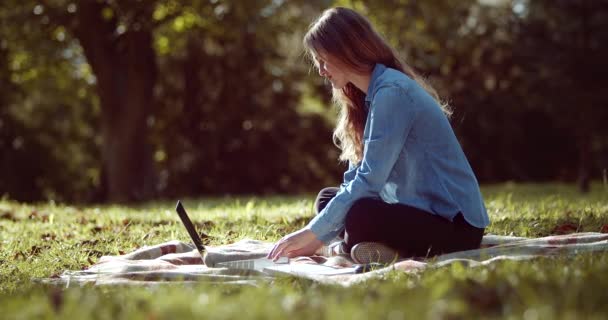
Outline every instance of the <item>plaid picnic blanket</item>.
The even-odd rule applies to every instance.
[[[176,241],[172,241],[153,246],[141,248],[133,252],[119,256],[105,256],[86,270],[78,271],[66,271],[61,275],[43,280],[43,282],[68,286],[87,284],[103,285],[124,284],[150,284],[177,281],[197,282],[204,281],[254,285],[261,280],[273,279],[273,275],[253,270],[248,271],[214,267],[216,262],[264,257],[274,244],[255,240],[246,239],[229,245],[208,248],[207,265],[203,264],[201,257],[192,245]],[[608,233],[575,233],[537,238],[527,238],[491,235],[484,236],[480,249],[450,253],[427,259],[413,259],[401,260],[389,266],[366,273],[337,275],[293,274],[320,282],[347,286],[371,279],[380,277],[388,272],[419,272],[428,268],[440,268],[455,263],[460,263],[472,267],[490,264],[502,260],[521,260],[544,256],[569,256],[587,252],[608,252]],[[291,259],[289,264],[321,264],[338,268],[352,267],[353,262],[344,257],[335,257],[329,258],[312,256]]]

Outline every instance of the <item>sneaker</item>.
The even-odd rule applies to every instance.
[[[317,250],[316,254],[326,257],[343,256],[349,256],[349,253],[344,249],[345,245],[344,241],[337,241],[332,243],[327,246],[324,246]]]
[[[395,262],[399,257],[397,251],[381,243],[375,242],[362,242],[355,245],[351,250],[351,257],[354,262],[358,264],[368,264],[372,263],[389,264]]]

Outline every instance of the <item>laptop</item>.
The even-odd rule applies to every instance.
[[[349,268],[336,268],[324,265],[304,264],[290,264],[289,259],[285,257],[281,257],[276,262],[270,259],[264,258],[230,261],[217,263],[217,267],[224,267],[229,269],[244,270],[253,270],[262,272],[272,275],[282,274],[287,275],[333,275],[358,273],[367,271],[364,266],[356,265]],[[201,236],[197,232],[186,211],[180,200],[177,200],[176,210],[192,241],[204,260],[207,250],[203,244]],[[202,233],[203,237],[208,237],[206,234]]]
[[[265,258],[229,261],[216,263],[218,267],[225,267],[231,269],[264,271],[265,268],[275,266],[288,264],[290,259],[283,257],[275,261]],[[204,259],[207,251],[203,244],[201,236],[197,232],[186,211],[180,200],[177,200],[176,211],[196,248]],[[206,234],[202,233],[203,237],[208,237]]]

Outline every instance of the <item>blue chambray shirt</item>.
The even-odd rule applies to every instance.
[[[357,165],[350,163],[349,168],[344,174],[344,180],[337,194],[315,218],[308,224],[308,228],[321,240],[326,243],[332,240],[344,227],[345,216],[356,200],[367,197],[378,198],[388,203],[398,203],[421,209],[452,221],[457,213],[461,212],[468,223],[479,228],[485,228],[489,221],[477,180],[446,117],[435,99],[431,96],[411,78],[399,71],[377,64],[373,70],[365,101],[368,111],[364,132],[364,149],[362,161]]]

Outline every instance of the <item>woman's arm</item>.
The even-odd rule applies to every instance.
[[[307,226],[320,240],[327,243],[335,233],[343,228],[343,223],[347,212],[356,200],[366,197],[377,197],[386,182],[391,171],[398,158],[411,129],[417,113],[417,109],[408,93],[402,88],[391,86],[386,86],[378,90],[372,101],[364,141],[364,151],[363,158],[355,173],[354,178],[344,185],[336,195],[327,205]]]
[[[341,185],[341,187],[346,187],[354,178],[355,177],[358,166],[356,165],[351,161],[349,161],[349,165],[348,170],[344,172],[343,177],[343,181]]]
[[[327,243],[333,239],[344,226],[344,221],[346,214],[354,202],[360,198],[376,196],[384,185],[396,161],[411,130],[416,114],[417,109],[409,95],[403,89],[394,87],[386,87],[379,90],[372,102],[364,140],[364,153],[362,161],[356,170],[353,178],[342,186],[337,194],[317,216],[304,228],[286,236],[279,240],[268,255],[269,258],[276,259],[282,256],[312,255],[323,243]]]

